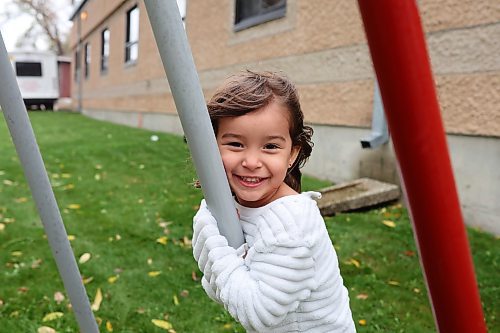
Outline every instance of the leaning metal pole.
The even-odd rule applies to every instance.
[[[0,104],[34,199],[62,280],[70,300],[81,332],[86,333],[92,333],[99,332],[97,324],[91,309],[90,305],[73,252],[70,246],[66,231],[50,183],[21,95],[2,37],[0,32]]]
[[[145,0],[145,4],[163,64],[181,122],[191,153],[208,207],[218,222],[220,231],[227,239],[230,246],[236,248],[244,243],[243,234],[231,196],[230,190],[214,135],[200,83],[179,11],[175,0]]]
[[[454,179],[428,55],[422,25],[415,0],[358,0],[372,58],[380,89],[387,118],[407,196],[422,265],[433,308],[437,328],[440,333],[463,332],[486,333],[485,324],[471,257]]]

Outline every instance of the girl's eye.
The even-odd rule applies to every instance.
[[[264,147],[264,149],[269,150],[279,149],[280,148],[279,145],[272,143],[268,143],[270,144],[266,144]]]
[[[232,147],[236,147],[240,148],[244,146],[241,143],[237,142],[229,142],[225,144]]]

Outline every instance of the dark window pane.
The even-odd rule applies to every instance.
[[[16,71],[16,75],[20,77],[24,77],[28,76],[35,77],[41,77],[42,75],[42,64],[39,62],[17,62],[15,63]]]
[[[286,0],[235,0],[235,30],[240,30],[285,16],[286,12]]]

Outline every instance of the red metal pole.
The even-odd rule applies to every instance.
[[[438,330],[443,333],[460,332],[486,333],[486,329],[472,262],[447,147],[446,139],[436,94],[422,27],[415,0],[358,0],[389,126],[406,191],[424,272]]]

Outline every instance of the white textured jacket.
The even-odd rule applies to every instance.
[[[204,200],[194,218],[193,253],[199,267],[203,273],[202,286],[211,298],[224,305],[231,315],[245,327],[248,332],[356,332],[350,309],[348,294],[340,274],[337,257],[316,203],[312,198],[320,194],[313,192],[306,192],[301,194],[282,197],[260,208],[248,208],[235,203],[238,210],[246,242],[243,246],[236,250],[228,246],[226,238],[220,235],[216,221],[209,211]]]

